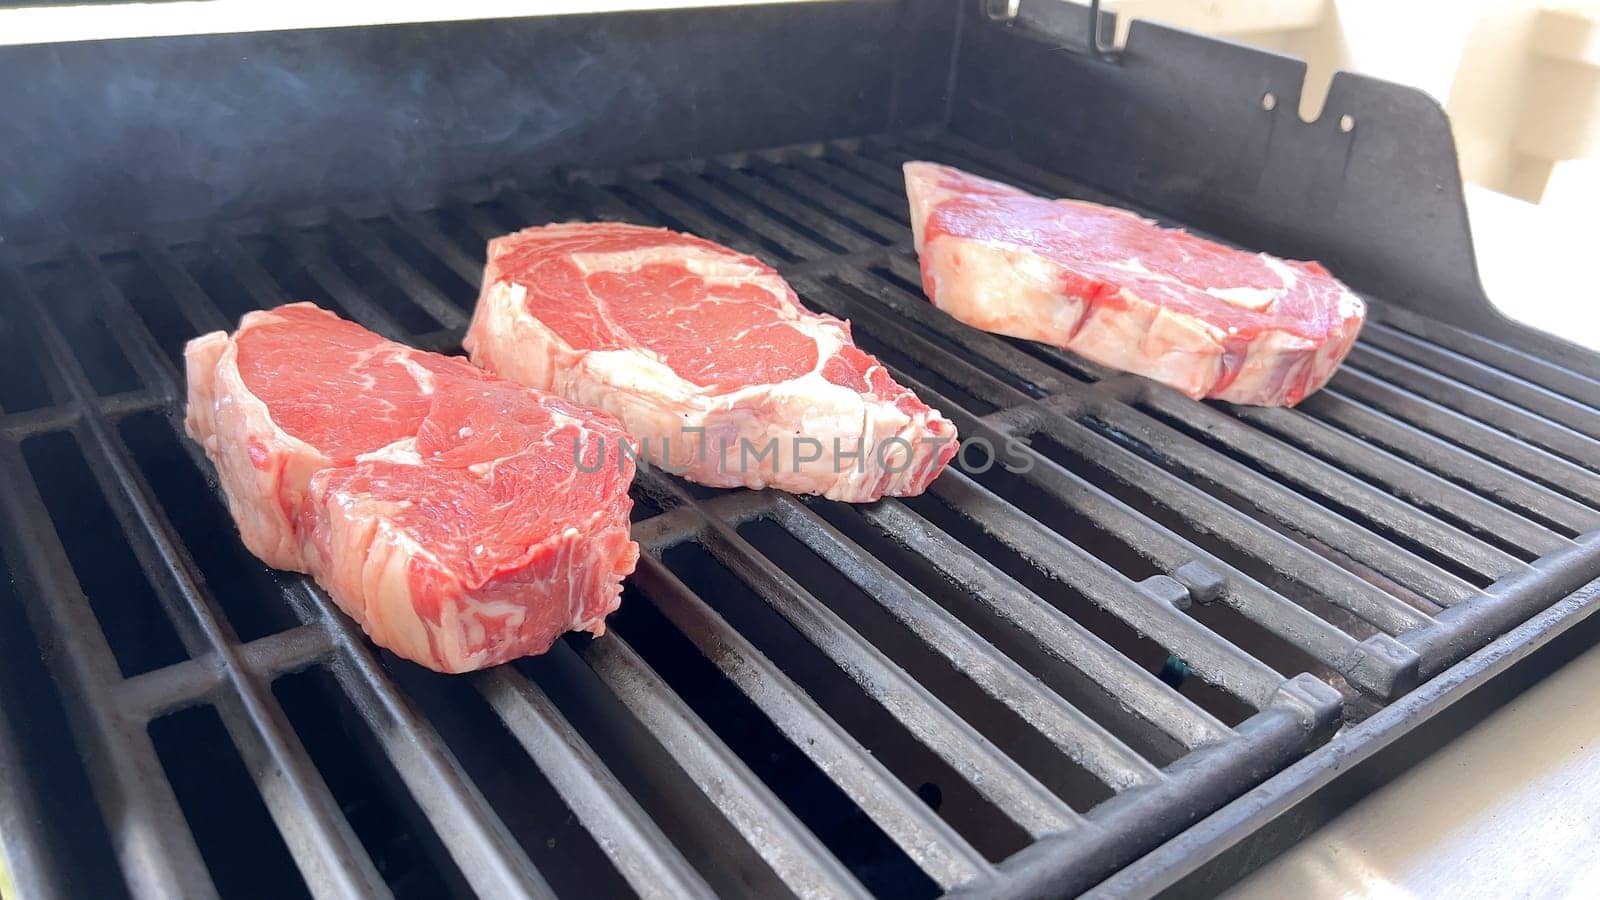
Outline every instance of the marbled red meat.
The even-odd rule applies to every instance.
[[[1238,250],[1174,229],[1164,228],[1126,211],[1087,202],[1047,199],[943,165],[912,161],[903,167],[925,290],[934,304],[966,323],[988,331],[1050,343],[1107,366],[1148,376],[1191,395],[1257,405],[1293,405],[1325,384],[1353,344],[1365,316],[1365,304],[1318,263],[1294,261]]]
[[[464,344],[474,362],[510,379],[615,413],[634,438],[641,456],[698,482],[718,487],[773,487],[849,501],[921,493],[957,451],[954,426],[893,379],[878,360],[854,346],[848,322],[805,310],[786,281],[763,262],[697,237],[611,222],[532,228],[491,241],[480,300]]]
[[[633,462],[617,455],[622,429],[610,415],[497,378],[460,359],[405,348],[307,303],[247,314],[233,336],[219,331],[191,340],[186,350],[189,392],[186,429],[213,461],[246,547],[271,566],[311,574],[377,643],[406,658],[442,672],[465,672],[543,651],[565,630],[604,631],[604,617],[617,607],[622,581],[638,558],[628,530]]]

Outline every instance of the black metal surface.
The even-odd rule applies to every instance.
[[[1368,753],[1485,678],[1494,666],[1458,662],[1503,633],[1492,660],[1524,654],[1596,606],[1579,588],[1600,574],[1600,359],[1487,313],[1474,277],[1447,130],[1405,90],[1345,78],[1331,105],[1359,102],[1355,138],[1262,111],[1260,91],[1298,92],[1295,63],[1138,24],[1115,60],[1051,48],[1055,29],[1085,45],[1084,12],[1023,0],[1013,23],[992,21],[977,3],[866,2],[7,49],[0,68],[32,86],[0,129],[0,234],[68,234],[66,240],[0,248],[0,530],[10,582],[1,600],[0,776],[27,769],[29,788],[0,796],[0,841],[18,887],[37,896],[735,894],[1019,896],[1089,889],[1138,893],[1168,885],[1328,780],[1343,757]],[[629,220],[690,230],[772,261],[813,308],[852,319],[857,339],[970,437],[1026,440],[1027,473],[948,471],[924,497],[854,507],[763,493],[706,491],[651,473],[638,480],[635,535],[647,551],[605,639],[567,638],[547,656],[465,678],[437,677],[374,649],[317,588],[264,569],[240,546],[199,449],[181,435],[182,342],[256,308],[309,298],[413,345],[454,353],[475,296],[485,238],[525,225],[570,218]],[[941,160],[1036,190],[1145,208],[1238,240],[1328,260],[1375,296],[1361,343],[1330,387],[1292,411],[1205,404],[1047,348],[973,331],[922,299],[897,166],[910,157]],[[888,130],[893,135],[716,156],[716,152]]]
[[[1485,716],[1593,646],[1600,637],[1600,581],[1592,582],[1368,720],[1358,732],[1354,730],[1332,741],[1094,889],[1087,896],[1105,898],[1132,896],[1211,897],[1310,835],[1320,826],[1484,720]]]
[[[429,885],[500,896],[570,891],[587,876],[646,895],[1068,892],[1087,888],[1326,740],[1341,721],[1361,718],[1600,573],[1600,484],[1585,377],[1378,302],[1363,345],[1326,391],[1292,411],[1207,405],[1037,346],[976,332],[942,316],[917,294],[897,163],[926,156],[1069,196],[1075,184],[938,135],[857,141],[463,190],[429,212],[325,207],[266,224],[218,225],[199,241],[154,231],[122,244],[12,252],[1,283],[15,319],[4,348],[35,380],[8,386],[0,419],[6,559],[33,630],[49,645],[100,817],[64,820],[25,801],[41,831],[94,829],[106,836],[133,895],[204,894],[237,886],[226,841],[184,827],[207,819],[161,731],[188,709],[214,709],[286,860],[275,886],[329,897],[415,892],[419,870],[447,872]],[[181,342],[255,307],[312,295],[382,333],[453,351],[473,299],[484,238],[519,226],[572,217],[630,219],[692,230],[777,263],[813,308],[852,318],[859,341],[970,436],[1028,438],[1026,474],[948,472],[926,497],[855,507],[765,493],[700,491],[653,472],[640,477],[637,535],[647,552],[609,637],[565,640],[546,658],[456,680],[430,674],[372,649],[319,591],[297,578],[270,576],[237,545],[198,448],[181,437]],[[126,617],[108,619],[85,530],[128,546],[115,578],[143,580],[175,650],[147,661],[124,648],[141,637]],[[411,813],[380,836],[329,765],[326,728],[387,775],[371,789]],[[308,726],[282,704],[285,677],[307,669],[343,699],[347,719]],[[504,770],[523,771],[535,787],[506,784]],[[69,517],[102,511],[95,528]]]
[[[138,228],[153,222],[213,219],[368,196],[430,206],[448,186],[504,172],[527,172],[558,164],[617,165],[890,130],[939,120],[948,65],[957,4],[896,0],[855,0],[798,8],[780,5],[452,22],[6,47],[0,53],[0,81],[20,86],[0,102],[0,240]]]

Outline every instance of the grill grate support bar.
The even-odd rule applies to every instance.
[[[129,716],[153,719],[195,704],[212,701],[230,686],[226,660],[214,651],[208,651],[187,660],[126,679],[115,687],[119,704],[127,710]],[[238,662],[260,682],[268,683],[282,675],[297,672],[328,660],[335,650],[328,634],[316,626],[302,625],[238,645]]]

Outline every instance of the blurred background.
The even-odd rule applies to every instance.
[[[1600,0],[1103,0],[1106,8],[1120,13],[1121,40],[1134,17],[1155,20],[1299,57],[1309,65],[1299,112],[1308,122],[1318,117],[1332,72],[1347,69],[1418,87],[1444,104],[1453,124],[1483,278],[1491,297],[1510,315],[1600,349],[1600,303],[1582,263],[1594,250],[1596,231],[1585,212],[1600,206]],[[1,1],[0,44],[126,36],[252,30],[738,3],[752,0],[550,0],[342,0],[336,3],[187,0],[151,3],[9,3]]]

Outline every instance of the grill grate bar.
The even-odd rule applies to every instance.
[[[18,555],[9,565],[34,630],[59,650],[55,670],[75,702],[68,704],[69,721],[88,759],[87,771],[110,828],[110,839],[131,892],[138,897],[162,897],[177,884],[187,897],[215,897],[216,890],[161,767],[147,731],[128,727],[121,712],[108,703],[110,690],[121,678],[108,642],[77,580],[16,443],[0,440],[0,503],[18,540],[4,542],[7,549],[15,548]],[[10,295],[16,278],[8,266],[0,264],[0,274]]]
[[[217,259],[226,265],[259,308],[270,308],[293,300],[252,254],[245,250],[237,237],[230,233],[220,231],[211,233],[208,242]]]
[[[477,205],[463,201],[458,201],[446,207],[450,212],[486,241],[505,233],[505,229],[492,218],[489,213]],[[482,265],[480,263],[477,267],[481,278]]]
[[[861,231],[878,243],[889,244],[909,240],[910,231],[904,222],[898,221],[859,201],[801,165],[791,161],[789,165],[780,165],[768,159],[753,156],[745,162],[748,169],[754,176],[774,185],[803,203],[809,201],[847,226]]]
[[[999,812],[1035,836],[1068,829],[1082,820],[1079,816],[913,679],[779,567],[744,540],[735,530],[709,511],[704,511],[707,526],[701,540],[706,548],[858,684],[860,688],[998,808]],[[680,505],[699,508],[696,499],[670,483]],[[654,473],[641,473],[641,478],[662,478]]]
[[[496,196],[496,202],[506,205],[510,210],[521,218],[520,227],[530,227],[563,221],[567,218],[559,214],[534,198],[529,194],[512,186],[502,189]],[[542,186],[545,191],[554,192],[561,192],[561,184],[546,184]]]
[[[437,735],[401,697],[399,689],[376,664],[363,639],[321,591],[303,583],[297,610],[331,634],[338,657],[332,669],[339,683],[365,716],[387,755],[464,874],[477,891],[502,896],[549,896],[549,887]],[[256,265],[230,237],[219,242],[219,256],[237,263],[234,273],[242,284],[254,281],[256,296],[282,296],[282,290]],[[176,393],[176,375],[137,316],[122,307],[119,334],[143,334],[145,359],[162,372],[161,379]],[[173,428],[192,463],[204,473],[207,465],[199,448],[186,438],[174,420]]]
[[[778,496],[774,517],[793,535],[844,574],[952,666],[1049,739],[1055,747],[1116,791],[1161,779],[1160,771],[1093,720],[1044,687],[1038,680],[893,571],[890,567],[861,549],[809,508],[788,496]]]
[[[604,640],[591,641],[579,652],[595,673],[640,722],[702,793],[791,891],[803,895],[812,894],[845,897],[865,897],[862,887],[770,791],[706,726],[618,634],[611,634]]]
[[[1574,535],[1600,526],[1600,513],[1570,498],[1566,493],[1501,466],[1477,453],[1483,450],[1483,444],[1458,445],[1435,438],[1425,430],[1358,401],[1340,395],[1336,390],[1325,390],[1304,401],[1300,411],[1314,413],[1306,418],[1368,446],[1380,448],[1447,478],[1491,500],[1527,516],[1552,525]],[[1494,441],[1494,432],[1479,436],[1488,442]],[[1559,461],[1552,461],[1551,470],[1560,470]]]
[[[512,666],[500,666],[475,677],[477,687],[511,733],[590,832],[632,888],[643,898],[684,898],[712,896],[711,889],[621,785],[584,740],[537,685]]]
[[[468,284],[477,284],[481,278],[483,264],[468,254],[442,233],[422,215],[404,210],[396,210],[389,220],[445,264]]]
[[[40,812],[41,803],[21,754],[13,725],[5,712],[0,710],[0,784],[7,786],[0,794],[0,865],[8,895],[25,896],[33,900],[58,900],[69,897],[66,874],[71,869],[61,864],[58,856],[40,835],[40,826],[47,818]]]
[[[1408,364],[1425,368],[1528,412],[1550,420],[1593,439],[1600,438],[1600,412],[1580,402],[1451,350],[1439,346],[1378,323],[1363,334],[1368,347],[1381,349],[1383,358],[1401,360]]]
[[[645,225],[656,225],[656,220],[646,212],[626,202],[610,190],[605,189],[588,179],[576,178],[570,183],[573,190],[573,202],[582,206],[587,214],[585,218]]]
[[[1591,356],[1586,367],[1566,367],[1565,362],[1507,345],[1401,308],[1387,308],[1380,327],[1411,335],[1461,354],[1474,360],[1512,374],[1571,398],[1585,402],[1591,407],[1600,408],[1600,367],[1595,367]]]
[[[281,224],[271,228],[272,236],[292,254],[296,262],[345,310],[372,330],[392,340],[403,341],[409,332],[393,315],[373,301],[367,293],[356,286],[349,276],[306,236],[297,230]]]
[[[302,585],[300,606],[332,634],[339,659],[331,668],[340,685],[359,710],[417,804],[474,890],[482,895],[500,897],[552,897],[553,892],[432,726],[426,723],[376,661],[372,651],[330,599],[308,582]]]
[[[1179,568],[1197,559],[1223,577],[1218,599],[1337,671],[1361,689],[1386,696],[1410,686],[1405,670],[1414,660],[1369,670],[1354,638],[1246,575],[1101,491],[1047,457],[1029,449],[1036,466],[1024,478],[1054,498],[1115,534],[1138,534],[1134,549],[1168,572],[1178,573]],[[1121,481],[1130,485],[1156,484],[1172,493],[1148,496],[1192,523],[1203,523],[1244,553],[1269,561],[1275,570],[1322,591],[1322,599],[1364,618],[1375,617],[1383,593],[1275,533],[1252,528],[1250,522],[1232,514],[1231,508],[1188,486],[1157,467],[1131,455],[1105,452],[1108,446],[1083,427],[1055,415],[1040,423],[1053,439],[1097,464],[1102,463]]]
[[[959,472],[950,472],[937,481],[932,491],[945,503],[1040,570],[1080,592],[1086,599],[1152,638],[1188,664],[1197,675],[1258,709],[1264,707],[1283,680],[1278,673],[1171,605],[1157,600],[1092,554],[1050,530]]]
[[[886,211],[903,222],[909,222],[909,209],[908,200],[904,192],[902,175],[897,169],[863,154],[860,150],[868,146],[870,142],[862,142],[859,147],[849,150],[836,145],[827,146],[820,160],[838,170],[847,173],[856,183],[866,186],[872,196],[877,197]]]
[[[1470,584],[1381,535],[1381,528],[1413,538],[1421,546],[1432,547],[1488,580],[1522,569],[1524,564],[1505,553],[1416,512],[1354,480],[1329,476],[1323,494],[1374,521],[1380,528],[1366,529],[1346,516],[1330,510],[1179,431],[1120,402],[1087,401],[1061,396],[1039,405],[1071,416],[1080,410],[1112,429],[1118,438],[1131,438],[1143,447],[1140,456],[1158,459],[1170,478],[1192,484],[1192,479],[1218,484],[1282,526],[1328,546],[1440,604],[1448,605],[1475,593]],[[1421,624],[1427,619],[1414,608],[1364,584],[1362,617],[1390,633]],[[1338,593],[1337,582],[1301,580],[1328,594]],[[1272,446],[1246,434],[1242,445]],[[1149,387],[1146,396],[1169,394],[1165,389]],[[1153,482],[1141,481],[1140,486],[1149,494]]]
[[[776,252],[782,256],[782,262],[791,263],[803,258],[798,254],[783,250],[781,245],[774,243],[769,248],[753,237],[755,232],[746,231],[733,224],[723,222],[710,212],[694,208],[689,202],[664,189],[656,183],[639,178],[626,177],[614,189],[621,188],[638,201],[635,205],[646,211],[652,210],[671,219],[673,227],[720,242],[740,252],[765,258]]]
[[[342,210],[334,209],[331,213],[330,220],[334,230],[359,251],[405,293],[413,303],[445,328],[465,328],[468,318],[461,308],[447,298],[430,282],[406,262],[391,248],[368,229]]]
[[[792,161],[796,169],[827,188],[832,194],[848,198],[854,206],[872,209],[871,220],[884,224],[895,243],[909,242],[912,234],[904,214],[906,200],[899,193],[885,190],[882,186],[839,164],[831,153],[820,157],[799,156]]]
[[[1455,410],[1475,420],[1519,436],[1524,441],[1570,460],[1585,461],[1593,450],[1593,440],[1573,428],[1517,406],[1469,385],[1440,375],[1424,367],[1372,346],[1358,343],[1347,358],[1344,372],[1352,368],[1389,387],[1404,383],[1406,392]]]
[[[1409,461],[1360,440],[1298,411],[1267,408],[1233,407],[1229,413],[1300,448],[1300,453],[1327,461],[1330,471],[1345,472],[1370,480],[1394,496],[1457,523],[1456,527],[1482,529],[1481,537],[1491,535],[1540,555],[1565,546],[1566,540],[1524,516]],[[1209,412],[1194,413],[1193,408],[1164,393],[1150,396],[1150,404],[1169,416],[1194,418],[1208,428],[1213,415]],[[1264,455],[1270,450],[1251,447]]]
[[[191,655],[210,651],[219,657],[233,692],[232,702],[218,705],[225,725],[257,779],[278,778],[287,790],[268,791],[264,780],[258,781],[266,804],[309,885],[323,896],[385,895],[388,891],[297,739],[281,731],[282,712],[243,671],[235,650],[198,586],[186,553],[172,538],[169,524],[149,499],[149,489],[107,422],[91,409],[80,422],[79,441],[100,488],[116,516],[141,567],[156,586]],[[18,282],[15,295],[32,315],[43,352],[79,404],[88,407],[94,392],[68,344],[26,284]],[[132,314],[92,258],[77,250],[97,285],[125,326]],[[159,371],[160,359],[129,356],[140,371]]]
[[[1335,375],[1331,387],[1307,399],[1312,412],[1320,414],[1326,404],[1322,396],[1353,399],[1384,415],[1418,427],[1582,501],[1600,505],[1600,477],[1564,458],[1456,411],[1356,369],[1345,368]]]
[[[81,442],[94,474],[146,576],[162,588],[160,593],[191,654],[215,653],[231,692],[217,709],[257,782],[270,813],[299,865],[308,887],[321,896],[385,896],[388,890],[296,735],[284,727],[284,712],[243,663],[238,646],[202,587],[192,560],[163,513],[150,498],[154,496],[128,451],[107,421],[92,411],[84,418]],[[143,353],[129,353],[134,366],[157,374],[163,388],[176,397],[180,391],[152,337],[94,257],[79,249],[77,254],[98,287],[119,333],[136,346],[140,335],[150,340]],[[93,393],[68,344],[29,292],[23,292],[38,319],[42,345],[81,404],[88,404]]]
[[[161,282],[167,293],[197,335],[231,328],[232,324],[206,300],[205,293],[191,276],[164,246],[143,236],[138,243],[139,254]]]
[[[1145,727],[1137,730],[1142,743],[1163,747],[1170,740],[1186,751],[1225,739],[1228,728],[1109,645],[1105,641],[900,502],[889,499],[857,510],[858,515],[890,540],[917,554],[1015,633],[1017,645],[1036,646],[1051,659],[1086,676],[1101,690],[1114,690],[1114,707]],[[1102,573],[1098,584],[1109,585],[1118,576],[1109,571]],[[1137,592],[1137,585],[1125,581],[1120,587],[1127,593]]]
[[[1217,457],[1195,449],[1201,445],[1196,439],[1183,438],[1171,427],[1147,428],[1147,423],[1172,420],[1227,446],[1299,489],[1314,493],[1324,502],[1346,507],[1362,519],[1406,540],[1471,569],[1488,581],[1525,568],[1521,560],[1455,526],[1442,521],[1325,462],[1277,440],[1241,421],[1251,409],[1243,407],[1229,415],[1209,406],[1191,403],[1170,390],[1152,389],[1144,393],[1143,406],[1162,414],[1162,420],[1131,415],[1128,405],[1104,404],[1096,410],[1117,419],[1120,428],[1148,430],[1149,441],[1173,440],[1173,445],[1187,448],[1176,458],[1199,465]],[[1384,547],[1379,562],[1371,555],[1362,560],[1385,572],[1404,573],[1418,568],[1413,555],[1398,557],[1403,566],[1390,567],[1392,554]],[[1350,546],[1359,547],[1370,540],[1365,529],[1355,529]],[[1442,569],[1430,562],[1420,573],[1422,579],[1433,580]],[[1247,476],[1243,481],[1259,485],[1266,480]],[[1268,500],[1266,494],[1251,494],[1252,501]],[[1281,493],[1284,488],[1271,488],[1271,493]],[[1429,597],[1449,596],[1444,591]]]
[[[704,173],[719,179],[748,198],[748,202],[773,210],[836,244],[846,253],[872,250],[881,246],[881,241],[868,237],[796,198],[765,182],[747,170],[728,166],[716,161],[706,163]]]
[[[718,211],[753,233],[762,235],[783,247],[786,252],[798,259],[817,259],[835,255],[844,249],[826,246],[817,240],[796,230],[774,215],[766,207],[736,193],[733,189],[704,177],[695,177],[678,167],[669,167],[658,183]]]
[[[946,890],[975,880],[989,871],[988,863],[825,712],[804,691],[653,556],[644,555],[634,578],[653,605],[768,717],[790,742],[824,771],[922,870]]]

